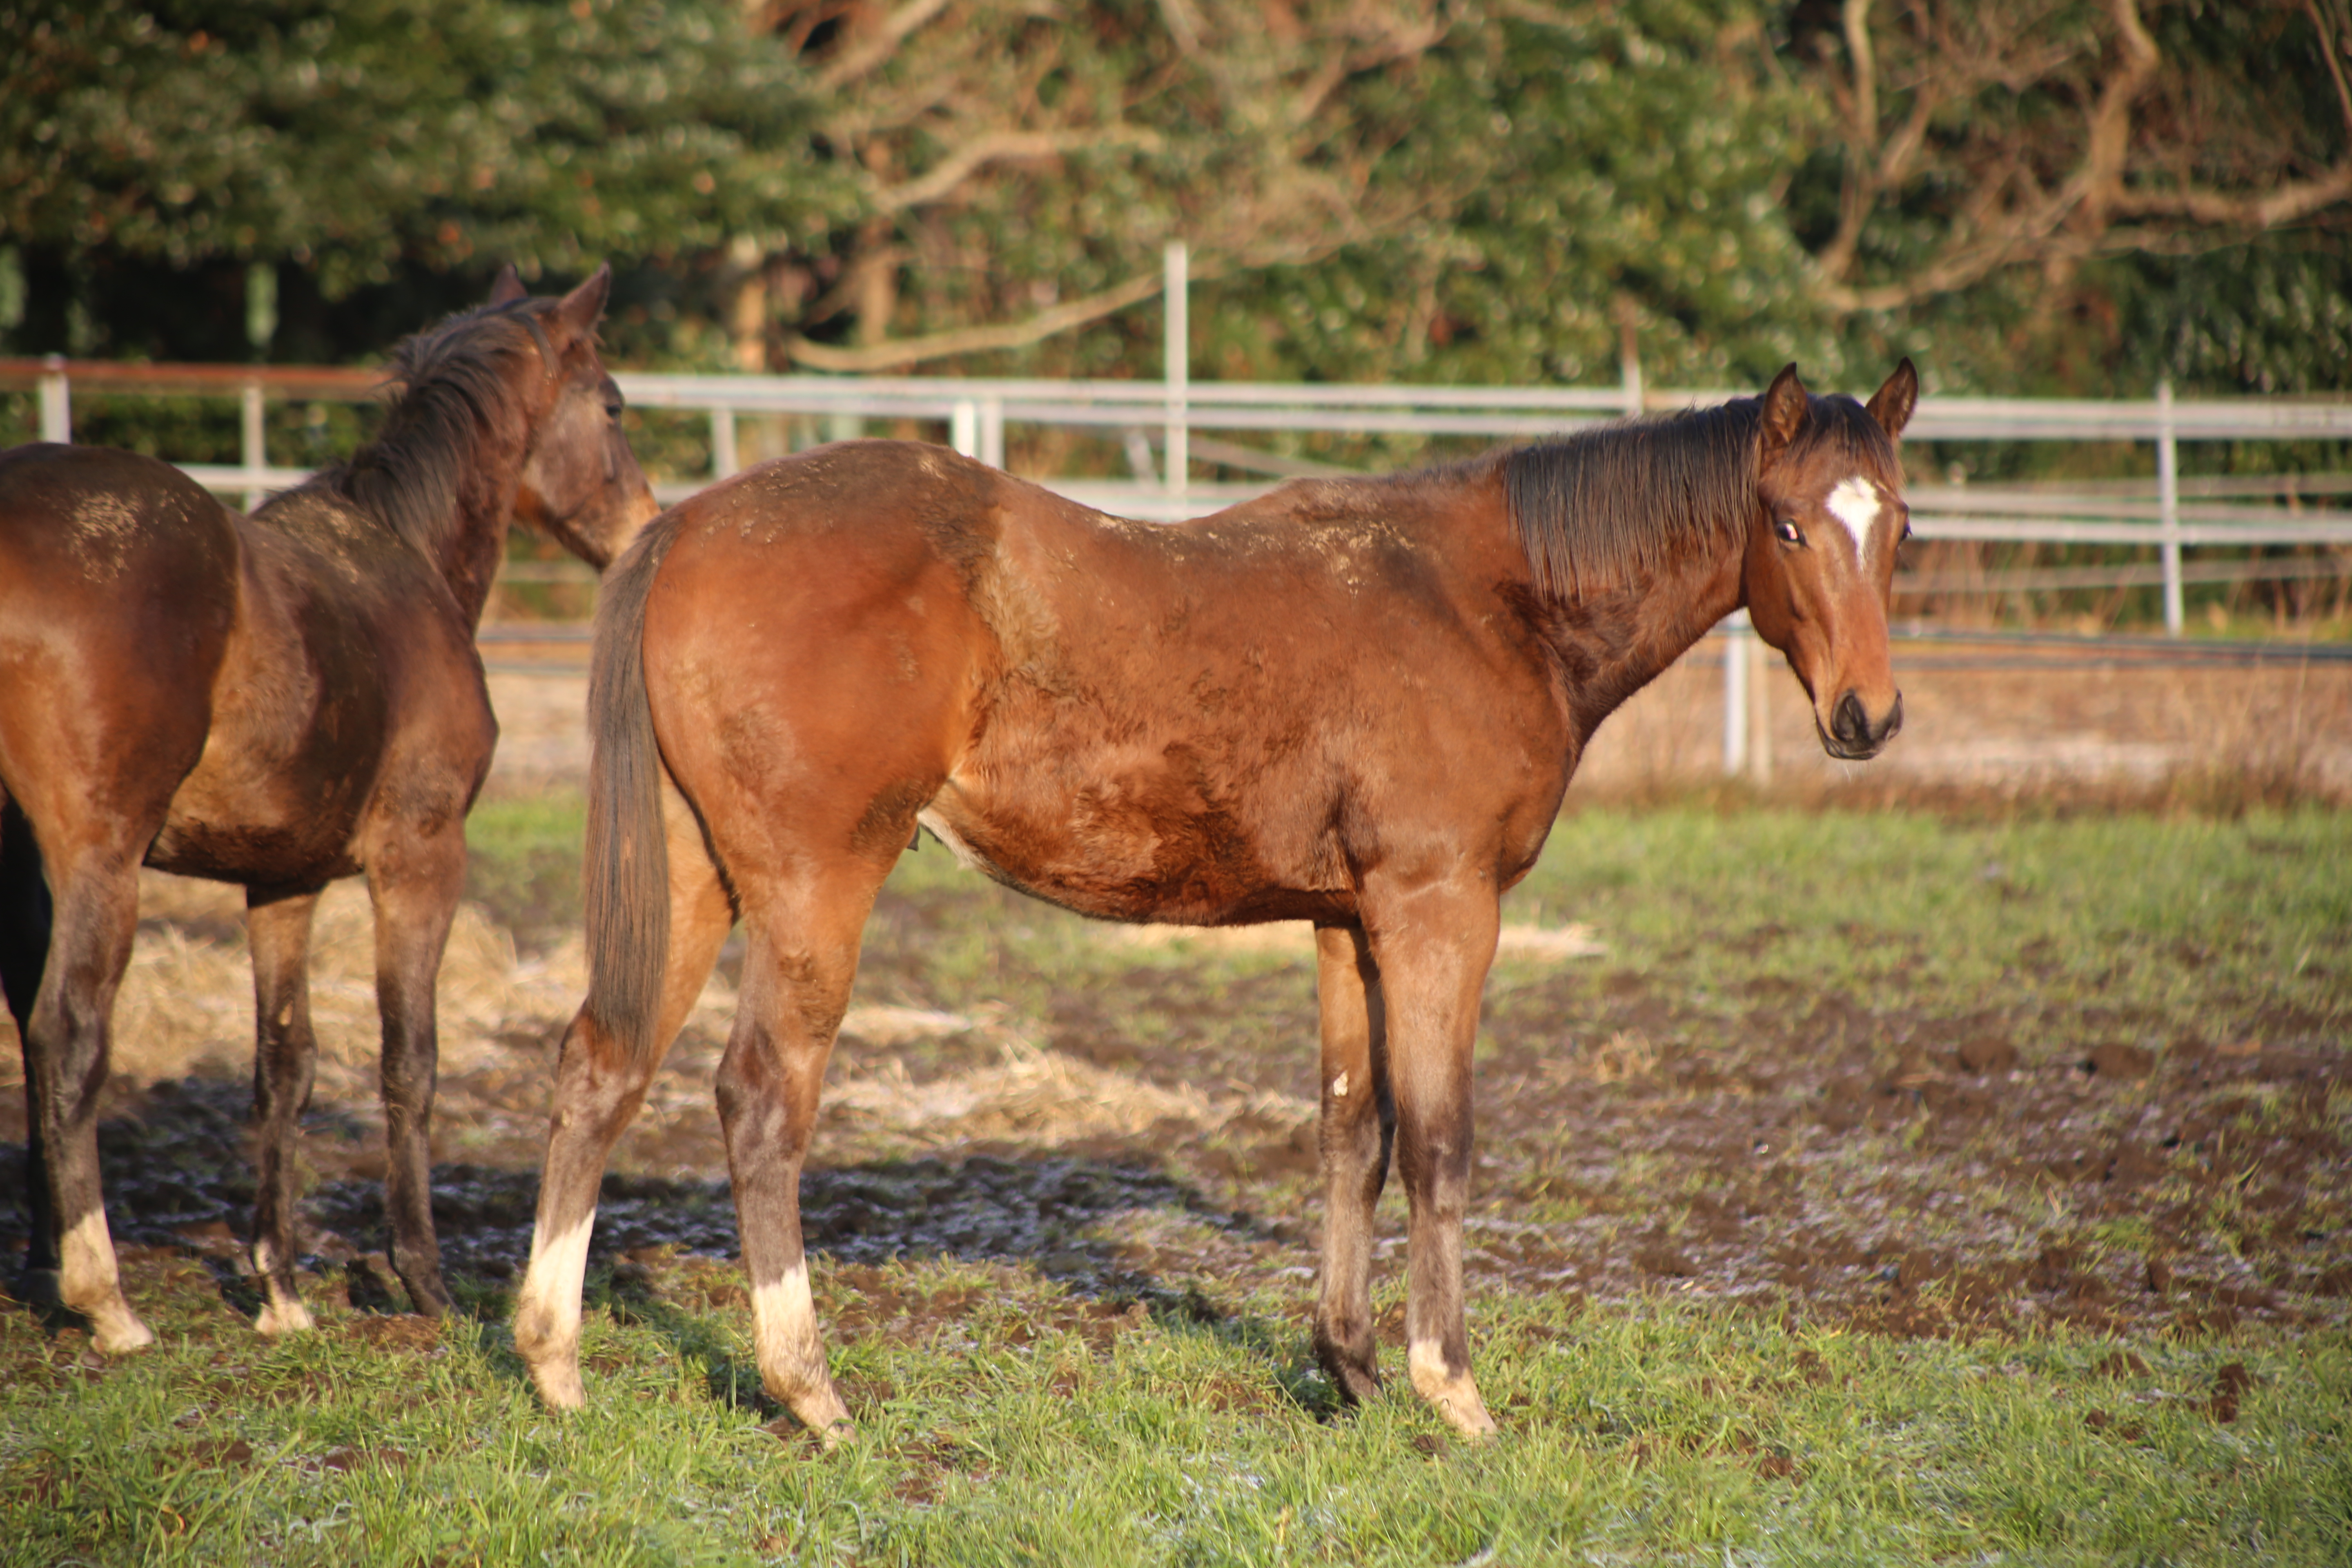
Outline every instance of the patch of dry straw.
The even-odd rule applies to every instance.
[[[996,1061],[918,1083],[895,1056],[827,1088],[826,1120],[845,1131],[930,1146],[966,1142],[1010,1142],[1042,1145],[1171,1128],[1210,1132],[1245,1114],[1263,1124],[1293,1125],[1314,1116],[1312,1104],[1281,1096],[1213,1097],[1190,1086],[1171,1089],[1033,1044],[993,1009],[974,1015],[872,1004],[849,1010],[843,1035],[880,1049],[956,1036],[977,1036],[997,1046]],[[239,889],[150,873],[142,883],[142,924],[114,1012],[112,1063],[118,1076],[141,1084],[205,1071],[244,1073],[252,1062],[255,1009]],[[575,936],[542,958],[520,962],[509,935],[470,904],[457,913],[439,977],[440,1068],[446,1079],[484,1065],[512,1065],[517,1040],[542,1042],[569,1018],[587,987],[583,943]],[[310,984],[321,1098],[371,1099],[381,1031],[375,998],[373,916],[362,883],[335,883],[321,898],[311,944]],[[731,1022],[735,996],[714,976],[688,1025],[705,1037],[723,1036]],[[10,1037],[0,1050],[0,1068],[21,1082],[21,1059]]]
[[[1120,945],[1150,949],[1182,948],[1204,952],[1284,953],[1310,960],[1314,952],[1314,926],[1307,921],[1282,921],[1244,926],[1208,928],[1152,924],[1106,928],[1106,939]],[[1498,932],[1497,958],[1536,961],[1599,956],[1608,951],[1587,923],[1576,922],[1558,928],[1522,924],[1505,924]]]
[[[885,1058],[875,1069],[828,1087],[827,1117],[926,1143],[971,1141],[1055,1144],[1107,1136],[1126,1137],[1178,1128],[1195,1132],[1212,1132],[1241,1116],[1278,1127],[1297,1125],[1317,1114],[1312,1103],[1278,1094],[1213,1098],[1191,1085],[1170,1089],[1034,1044],[995,1016],[967,1017],[956,1014],[887,1006],[853,1007],[843,1022],[842,1034],[885,1048],[919,1038],[972,1034],[992,1040],[1000,1051],[997,1062],[918,1083],[898,1057]]]

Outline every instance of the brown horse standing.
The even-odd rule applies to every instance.
[[[448,1310],[429,1204],[427,1133],[436,1061],[435,978],[463,881],[464,819],[487,770],[497,732],[473,637],[514,516],[602,567],[657,509],[618,425],[619,396],[594,344],[610,275],[604,269],[566,298],[528,299],[509,270],[488,303],[404,343],[393,372],[403,389],[378,438],[352,459],[241,517],[169,465],[117,450],[39,444],[0,454],[0,971],[26,1057],[33,1282],[89,1319],[101,1350],[126,1351],[152,1339],[121,1295],[102,1205],[93,1121],[107,1068],[110,1014],[136,928],[139,866],[246,885],[259,1024],[255,1080],[260,1167],[253,1254],[270,1297],[257,1325],[268,1333],[310,1326],[293,1280],[293,1144],[314,1067],[306,952],[317,898],[328,880],[364,871],[374,907],[394,1264],[420,1312]]]
[[[1534,865],[1581,751],[1601,720],[1740,605],[1811,692],[1823,744],[1839,757],[1872,756],[1900,724],[1885,617],[1897,542],[1907,530],[1895,444],[1917,395],[1907,360],[1869,402],[1807,395],[1790,366],[1763,396],[1384,479],[1301,482],[1182,527],[1119,521],[939,448],[884,441],[835,446],[755,468],[665,514],[610,575],[595,640],[588,884],[592,991],[564,1039],[531,1260],[515,1315],[516,1342],[550,1405],[578,1405],[580,1292],[600,1170],[740,915],[748,937],[739,1009],[717,1081],[764,1385],[828,1436],[849,1421],[828,1377],[801,1246],[797,1181],[872,898],[918,822],[998,880],[1099,918],[1217,925],[1303,917],[1317,925],[1321,1028],[1321,1146],[1328,1204],[1315,1349],[1347,1398],[1378,1390],[1369,1276],[1371,1216],[1394,1150],[1410,1204],[1408,1366],[1413,1385],[1465,1434],[1493,1429],[1469,1370],[1460,1237],[1471,1168],[1471,1046],[1503,893]]]

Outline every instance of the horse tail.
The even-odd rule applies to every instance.
[[[592,742],[583,891],[590,982],[583,1012],[641,1064],[655,1053],[670,927],[669,867],[661,793],[665,770],[654,731],[645,677],[643,642],[647,599],[676,530],[656,523],[648,527],[604,577],[594,626],[588,706]]]

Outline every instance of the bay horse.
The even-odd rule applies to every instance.
[[[0,453],[0,979],[23,1042],[29,1111],[27,1284],[88,1319],[100,1350],[121,1352],[152,1340],[122,1295],[103,1207],[94,1121],[107,1070],[110,1014],[136,928],[140,866],[246,886],[258,1035],[254,1082],[258,1175],[251,1258],[268,1296],[256,1326],[270,1335],[310,1326],[294,1281],[295,1142],[316,1063],[306,963],[316,900],[329,880],[364,872],[374,909],[392,1263],[420,1313],[449,1311],[430,1206],[428,1131],[436,1062],[435,982],[465,874],[464,822],[491,758],[496,729],[474,637],[514,517],[603,567],[658,509],[619,425],[621,399],[596,351],[608,269],[562,298],[529,298],[509,268],[488,301],[403,343],[390,373],[399,390],[377,437],[350,460],[240,516],[169,464],[126,452],[43,442]]]
[[[1897,542],[1908,530],[1895,442],[1917,399],[1906,359],[1868,403],[1807,394],[1791,364],[1760,395],[1384,479],[1303,480],[1181,527],[1116,520],[940,448],[887,440],[836,444],[748,469],[657,518],[608,575],[593,651],[587,898],[591,990],[563,1039],[530,1261],[513,1318],[516,1344],[548,1405],[578,1406],[581,1292],[601,1170],[740,917],[747,940],[737,1013],[716,1080],[764,1387],[828,1441],[851,1429],[827,1371],[802,1247],[798,1182],[871,901],[918,824],[988,876],[1064,907],[1107,920],[1222,925],[1303,918],[1315,925],[1321,1040],[1319,1140],[1328,1205],[1313,1348],[1348,1402],[1380,1388],[1369,1283],[1373,1211],[1393,1153],[1409,1201],[1407,1360],[1412,1384],[1465,1435],[1495,1429],[1470,1373],[1460,1240],[1472,1163],[1471,1049],[1503,893],[1534,866],[1581,752],[1600,721],[1738,606],[1796,670],[1832,755],[1869,758],[1900,726],[1885,616]]]

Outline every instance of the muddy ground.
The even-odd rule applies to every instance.
[[[1922,1017],[1889,997],[1801,994],[1782,982],[1750,982],[1727,1031],[1719,1002],[1612,961],[1576,931],[1515,933],[1490,992],[1478,1069],[1479,1151],[1467,1263],[1474,1289],[1559,1292],[1608,1303],[1673,1292],[1898,1334],[2027,1333],[2044,1324],[2191,1334],[2345,1322],[2352,1294],[2347,1048],[2328,1019],[2273,1009],[2254,1038],[2153,1037],[2152,1020],[2092,1005]],[[888,1295],[872,1265],[940,1257],[1036,1268],[1114,1315],[1138,1304],[1210,1313],[1254,1285],[1276,1285],[1305,1314],[1319,1220],[1312,1121],[1314,1008],[1306,937],[1285,930],[1202,947],[1198,965],[1168,962],[1167,937],[1101,927],[1106,959],[1023,1032],[991,1008],[971,1016],[866,1001],[852,1013],[835,1059],[803,1206],[819,1265]],[[436,1131],[436,1210],[448,1268],[487,1313],[526,1257],[553,1040],[579,983],[577,943],[519,958],[480,929],[456,956]],[[117,1079],[101,1135],[110,1218],[131,1279],[199,1259],[235,1305],[256,1304],[240,1257],[249,1198],[243,1037],[229,1007],[193,1029],[193,1071]],[[721,973],[606,1179],[595,1256],[618,1281],[685,1253],[731,1258],[734,1225],[709,1084],[731,1003]],[[380,1119],[372,1103],[368,1020],[335,935],[364,909],[329,909],[321,962],[327,1047],[308,1132],[310,1292],[393,1312],[403,1300],[382,1263]],[[244,983],[216,894],[158,879],[142,945],[178,955],[131,984],[205,988]],[[966,897],[889,890],[871,922],[861,997],[917,989],[931,942],[973,912]],[[1,1169],[17,1171],[24,1110],[16,1089],[0,1104]],[[1382,1207],[1381,1275],[1401,1273],[1404,1216],[1393,1193]],[[22,1256],[25,1209],[0,1205],[0,1259]]]
[[[2352,1309],[2352,1102],[2344,1033],[2332,1019],[2243,999],[2253,1030],[2209,1039],[2157,1013],[2031,1000],[2031,985],[1964,1017],[1911,1012],[1898,994],[1806,993],[1773,979],[1748,982],[1727,1028],[1721,997],[1696,997],[1687,972],[1635,969],[1573,930],[1517,933],[1490,986],[1478,1069],[1479,1150],[1467,1265],[1475,1289],[1570,1292],[1598,1302],[1676,1292],[1898,1333],[2025,1333],[2044,1323],[2184,1333],[2343,1322]],[[1133,932],[1097,927],[1096,962],[1018,1026],[1003,1009],[919,1006],[933,942],[1004,908],[892,888],[877,906],[803,1202],[821,1268],[946,1256],[1038,1268],[1111,1311],[1135,1302],[1208,1304],[1255,1284],[1279,1284],[1307,1311],[1321,1204],[1314,1174],[1314,1003],[1307,940],[1295,931],[1237,938],[1250,963],[1172,963]],[[237,901],[228,890],[152,879],[101,1141],[110,1219],[131,1277],[202,1259],[232,1300],[252,1301],[238,1256],[252,1193],[243,1137],[252,1021]],[[2215,739],[2265,733],[2309,786],[2346,764],[2347,678],[2340,668],[2149,672],[2116,667],[2055,689],[2042,672],[1927,670],[1909,679],[1917,729],[1947,737],[1972,723],[1993,739],[1977,752],[1898,742],[1918,786],[2003,793],[2052,786],[2051,768],[2100,788],[2159,753],[2176,772],[2218,765]],[[527,927],[522,942],[469,910],[446,970],[435,1202],[447,1265],[488,1313],[526,1256],[553,1041],[583,984],[578,942]],[[348,887],[329,897],[313,967],[324,1056],[308,1134],[312,1290],[394,1310],[402,1300],[383,1268],[365,903]],[[624,1274],[676,1252],[731,1258],[734,1228],[709,1082],[732,1003],[723,966],[607,1178],[595,1257]],[[1590,769],[1598,788],[1706,772],[1719,720],[1713,670],[1675,671],[1605,731]],[[578,777],[580,681],[560,648],[555,668],[509,668],[496,679],[506,732],[498,788],[523,792]],[[0,1051],[0,1274],[13,1275],[26,1240],[16,1051]],[[1784,777],[1822,768],[1785,674],[1771,708]],[[1394,1193],[1382,1206],[1382,1276],[1401,1268],[1404,1216]],[[1979,773],[2003,746],[2031,756],[1990,785]]]

